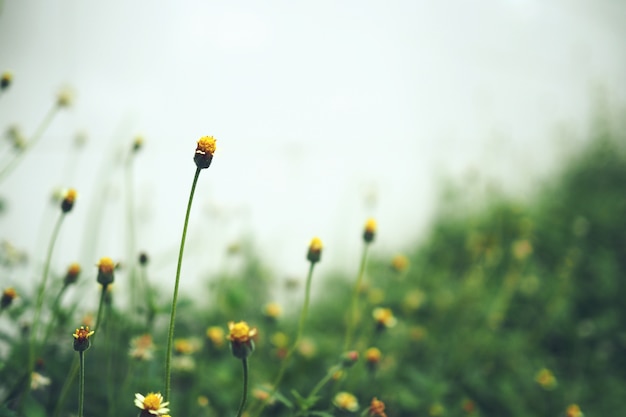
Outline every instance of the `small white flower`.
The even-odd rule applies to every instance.
[[[135,396],[134,404],[139,408],[146,411],[150,414],[157,416],[166,415],[170,410],[165,406],[169,405],[169,402],[163,402],[163,396],[159,393],[150,393],[144,397],[142,394],[136,393]]]

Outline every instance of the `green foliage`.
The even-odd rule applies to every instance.
[[[312,278],[318,296],[311,305],[302,343],[288,364],[284,378],[262,414],[274,416],[321,416],[360,415],[375,396],[385,402],[388,416],[529,416],[564,415],[567,406],[576,402],[587,415],[613,415],[626,397],[626,310],[623,298],[626,293],[626,156],[619,144],[623,138],[600,137],[568,164],[559,177],[525,204],[496,196],[479,210],[461,210],[454,199],[447,201],[424,243],[407,251],[410,267],[403,272],[391,267],[390,260],[376,257],[376,242],[372,245],[363,288],[358,293],[360,314],[353,347],[362,357],[352,368],[341,365],[341,357],[355,277],[332,274]],[[230,354],[226,338],[212,340],[206,336],[208,326],[219,326],[227,334],[226,322],[244,320],[259,329],[255,352],[250,358],[251,399],[248,411],[258,410],[259,398],[272,392],[271,385],[297,332],[299,309],[275,318],[266,316],[263,310],[277,284],[249,244],[231,257],[239,257],[240,269],[209,278],[206,288],[198,288],[194,296],[206,301],[180,300],[175,334],[189,343],[174,354],[171,405],[173,415],[220,416],[234,413],[241,397],[241,363]],[[114,294],[105,307],[104,322],[86,356],[86,387],[85,414],[95,416],[137,415],[133,402],[134,392],[162,391],[168,306],[168,297],[162,287],[154,323],[117,305]],[[72,346],[70,317],[77,317],[76,306],[57,305],[51,311],[56,319],[40,355],[43,361],[36,371],[50,378],[51,384],[40,389],[24,390],[29,330],[20,328],[33,304],[27,298],[19,307],[6,309],[1,316],[9,328],[0,332],[4,347],[0,371],[1,416],[69,415],[76,412],[76,380],[70,384],[66,398],[61,392],[76,359]],[[157,346],[152,359],[141,360],[128,355],[132,338],[149,333]],[[332,405],[334,396],[342,390],[356,395],[360,411],[351,414]],[[398,322],[395,326],[377,325],[372,315],[375,308],[390,308]],[[383,352],[379,363],[368,363],[364,353],[372,346]],[[541,369],[555,378],[538,381]],[[291,290],[289,297],[300,299],[300,291]],[[313,388],[327,377],[316,393]]]

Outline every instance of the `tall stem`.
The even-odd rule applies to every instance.
[[[131,151],[128,157],[125,169],[125,181],[127,221],[127,255],[129,266],[130,304],[132,316],[137,312],[137,307],[136,303],[141,297],[138,296],[140,291],[136,270],[136,252],[135,223],[133,183],[133,162],[134,152]]]
[[[352,342],[353,335],[358,319],[358,301],[359,293],[363,278],[366,264],[367,254],[369,243],[365,243],[362,254],[357,280],[353,291],[348,326],[347,324],[345,339],[343,349],[344,352],[348,350]]]
[[[248,386],[248,365],[247,358],[243,358],[242,360],[243,372],[243,390],[241,402],[238,412],[236,417],[241,417],[244,410],[247,398]]]
[[[189,197],[183,229],[178,259],[174,291],[172,302],[171,313],[168,336],[168,341],[166,355],[165,384],[165,397],[168,401],[170,397],[171,367],[172,343],[173,343],[176,311],[176,306],[178,294],[181,269],[188,224],[190,213],[196,186],[201,169],[197,167],[194,177]]]
[[[84,360],[84,351],[79,351],[80,370],[79,371],[79,402],[78,417],[83,417],[84,393],[84,386],[85,382],[84,381],[85,377]]]

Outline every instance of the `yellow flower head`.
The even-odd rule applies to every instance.
[[[212,136],[205,136],[200,138],[197,142],[197,146],[194,157],[194,161],[199,169],[204,169],[209,167],[212,161],[213,156],[216,150],[216,139]]]
[[[69,285],[74,283],[76,282],[81,271],[81,266],[77,263],[73,263],[68,267],[64,280],[65,285]]]
[[[376,364],[380,361],[382,354],[380,350],[375,347],[371,347],[365,351],[365,358],[368,363]]]
[[[182,354],[192,354],[197,351],[200,347],[200,343],[197,339],[182,338],[174,340],[174,349],[177,353]]]
[[[364,229],[364,231],[363,238],[366,243],[371,243],[374,239],[376,232],[377,228],[377,224],[375,219],[371,218],[369,218],[366,222]]]
[[[391,266],[393,270],[399,273],[401,273],[407,270],[409,266],[409,261],[407,257],[401,254],[398,254],[393,257],[391,262]]]
[[[13,77],[12,73],[8,71],[5,71],[2,75],[0,79],[0,90],[3,90],[9,87],[12,81]]]
[[[566,412],[566,417],[582,417],[584,416],[580,408],[577,404],[572,404],[567,407]]]
[[[98,269],[97,281],[103,286],[107,286],[114,282],[114,276],[115,264],[111,258],[107,257],[102,257],[97,265]]]
[[[279,317],[282,313],[282,309],[280,305],[276,302],[272,302],[265,305],[264,310],[265,315],[271,319],[275,319]]]
[[[137,407],[149,414],[157,416],[162,416],[166,415],[170,411],[167,407],[169,404],[169,402],[164,402],[161,394],[152,392],[145,396],[138,393],[135,394],[135,398],[134,403]]]
[[[61,203],[61,208],[64,213],[71,211],[73,207],[76,200],[77,194],[76,190],[72,188],[70,188],[65,194],[65,195]]]
[[[6,308],[12,304],[13,300],[17,297],[17,293],[15,289],[11,287],[4,289],[2,296],[0,300],[0,309],[2,309]]]
[[[81,352],[87,350],[90,346],[90,342],[89,338],[96,332],[90,330],[88,326],[82,326],[79,328],[77,328],[73,335],[74,339],[74,350]]]
[[[379,327],[384,328],[389,328],[393,327],[397,324],[397,320],[394,316],[392,310],[388,308],[379,308],[374,308],[372,315],[376,322]]]
[[[309,245],[307,256],[307,260],[312,263],[320,262],[321,257],[321,252],[323,248],[322,241],[318,237],[314,237],[311,241]]]
[[[228,338],[230,341],[231,352],[236,358],[243,359],[247,358],[254,350],[255,346],[252,338],[256,336],[257,332],[257,328],[250,328],[246,322],[242,321],[236,323],[232,322],[228,322],[229,332]]]
[[[547,368],[543,368],[537,373],[535,377],[535,381],[543,388],[549,390],[555,388],[557,384],[557,381],[553,373]]]
[[[352,412],[356,412],[359,407],[358,402],[355,396],[347,392],[340,392],[335,395],[333,400],[333,404],[339,409],[348,411]]]
[[[374,397],[371,402],[369,409],[369,415],[372,416],[386,417],[385,408],[385,404],[381,401]]]
[[[207,337],[216,348],[221,348],[224,344],[225,336],[223,328],[218,326],[212,326],[207,329],[206,334]]]

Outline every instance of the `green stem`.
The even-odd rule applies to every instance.
[[[44,346],[48,340],[56,322],[56,319],[59,312],[60,301],[65,291],[68,287],[68,284],[64,284],[58,294],[53,304],[53,315],[49,322],[44,335],[43,342]]]
[[[316,385],[307,397],[309,400],[315,396],[332,378],[335,373],[343,367],[339,366],[332,366],[327,373]],[[297,416],[302,415],[303,411],[305,414],[307,410],[302,410],[295,415]]]
[[[28,149],[32,148],[41,137],[53,119],[54,116],[59,108],[59,107],[56,103],[47,113],[30,140],[26,145],[26,147],[19,152],[9,163],[0,170],[0,183],[4,180],[17,165]]]
[[[353,335],[358,319],[358,301],[359,293],[363,278],[366,264],[367,254],[369,243],[365,243],[362,254],[357,280],[353,292],[352,297],[351,308],[348,325],[346,331],[345,339],[343,349],[344,352],[348,350],[352,342]]]
[[[104,284],[106,285],[102,285],[100,298],[98,310],[94,327],[94,334],[91,338],[93,345],[93,339],[94,341],[96,335],[95,332],[97,329],[99,332],[101,323],[103,307],[106,294],[108,288],[108,284]]]
[[[63,220],[66,215],[62,211],[54,227],[48,248],[43,273],[42,282],[39,287],[35,310],[31,331],[29,350],[29,375],[31,375],[34,369],[35,358],[36,354],[37,336],[37,332],[47,283],[53,251],[60,229]]]
[[[126,183],[125,192],[126,190],[127,232],[127,255],[129,266],[130,303],[131,311],[133,315],[137,312],[137,306],[135,303],[141,298],[138,293],[142,290],[139,288],[136,271],[135,230],[134,200],[133,197],[133,160],[134,152],[130,152],[125,169]]]
[[[84,384],[85,384],[84,380],[85,376],[84,361],[84,351],[79,351],[79,360],[80,364],[79,377],[79,400],[78,417],[83,417],[84,393]]]
[[[176,306],[178,295],[181,268],[185,242],[190,213],[191,208],[196,186],[201,169],[197,167],[194,177],[191,189],[186,212],[181,241],[179,252],[174,291],[172,302],[171,313],[168,335],[168,341],[166,355],[165,384],[165,399],[169,401],[170,395],[171,369],[172,344],[173,344],[175,322],[176,310]]]
[[[287,353],[284,358],[276,378],[272,385],[272,389],[268,397],[268,399],[272,397],[277,390],[286,370],[290,358],[297,348],[302,336],[309,305],[310,301],[310,290],[313,272],[315,263],[311,261],[307,277],[305,292],[305,298],[299,321],[299,323],[296,338],[292,346]],[[262,413],[268,402],[269,401],[263,401],[251,415],[258,417]]]
[[[243,358],[242,360],[243,372],[243,390],[241,402],[238,412],[236,417],[241,417],[246,404],[248,388],[248,365],[247,358]]]

